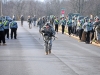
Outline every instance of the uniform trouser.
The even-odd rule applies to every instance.
[[[90,41],[93,40],[94,36],[94,32],[93,28],[90,32]]]
[[[23,25],[23,20],[21,20],[21,25]]]
[[[55,31],[58,32],[58,24],[55,24]]]
[[[76,34],[76,26],[73,26],[72,29],[73,34]]]
[[[17,34],[16,31],[17,33],[17,28],[11,28],[11,39],[13,39],[13,35],[14,35],[14,39],[16,39]]]
[[[9,29],[5,29],[4,32],[5,30],[5,37],[7,35],[8,40],[9,38]]]
[[[42,27],[44,26],[42,25],[38,25],[39,31],[40,32]]]
[[[29,23],[29,27],[31,30],[32,26],[32,23],[30,21]]]
[[[0,44],[1,42],[5,43],[5,35],[4,31],[0,31]]]
[[[48,44],[45,42],[44,43],[44,48],[46,52],[49,52],[47,51],[52,49],[52,38]]]
[[[90,43],[90,31],[87,31],[86,34],[86,42],[89,43]]]
[[[33,25],[36,26],[36,21],[33,21]]]
[[[79,34],[78,35],[80,40],[81,40],[83,31],[83,29],[79,29],[78,32]]]
[[[39,39],[41,36],[41,31],[42,25],[40,25],[38,26],[39,30],[39,35],[40,33]]]
[[[66,25],[62,25],[62,34],[64,34],[65,26]]]
[[[100,31],[95,30],[96,34],[96,37],[97,41],[100,41]]]
[[[51,20],[50,21],[50,22],[53,26],[53,21]]]
[[[68,34],[70,35],[72,32],[72,26],[69,26],[68,29]]]
[[[41,27],[39,25],[38,29],[39,27],[39,34],[41,31]]]

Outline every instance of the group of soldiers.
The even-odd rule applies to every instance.
[[[58,34],[58,30],[59,26],[60,26],[62,30],[62,34],[64,34],[65,30],[66,29],[70,37],[70,35],[78,36],[79,37],[79,41],[82,41],[88,44],[91,43],[92,43],[93,39],[96,43],[100,43],[100,22],[99,17],[96,16],[94,19],[89,19],[91,18],[87,19],[88,18],[79,19],[75,16],[73,17],[71,18],[73,19],[66,17],[68,18],[63,17],[59,18],[57,17],[53,17],[53,18],[48,20],[46,17],[45,21],[49,21],[54,28],[54,29]],[[44,23],[43,22],[43,18],[39,18],[38,22],[37,23],[38,27],[39,25],[39,30],[43,27]]]
[[[34,17],[28,16],[27,20],[29,27],[30,30],[32,27],[32,22],[35,27],[36,25],[37,18],[35,14]]]
[[[32,27],[32,22],[35,27],[36,25],[37,18],[34,14],[34,17],[28,16],[27,20],[29,27],[30,30]],[[23,26],[24,16],[22,14],[20,18],[21,22],[21,26]]]
[[[18,26],[16,21],[14,19],[11,21],[9,21],[6,17],[4,21],[3,22],[1,17],[0,22],[0,44],[1,46],[3,42],[3,45],[6,45],[6,39],[5,41],[6,37],[8,40],[9,38],[14,39],[12,38],[17,39],[17,30]],[[9,35],[9,31],[11,35],[10,37]],[[12,32],[10,32],[10,31],[11,31]]]
[[[87,43],[92,43],[92,40],[95,39],[97,43],[98,42],[100,41],[100,24],[99,17],[95,17],[94,21],[93,19],[84,19],[86,18],[79,20],[75,17],[74,17],[71,19],[67,17],[68,18],[63,17],[59,18],[60,17],[54,17],[51,18],[49,17],[50,18],[46,17],[39,18],[38,21],[35,15],[32,19],[29,15],[27,20],[29,24],[29,28],[31,29],[32,27],[31,23],[32,25],[32,21],[34,26],[36,26],[36,24],[39,28],[39,33],[41,29],[45,24],[46,22],[50,22],[50,23],[54,28],[54,29],[58,34],[58,29],[60,25],[62,29],[62,34],[64,34],[65,30],[65,28],[66,26],[69,36],[72,34],[78,36],[79,36],[79,40],[82,41],[86,42]],[[16,40],[16,35],[17,35],[16,31],[18,27],[17,22],[16,23],[14,18],[12,22],[9,22],[6,18],[5,21],[2,22],[2,20],[0,20],[0,45],[1,43],[1,39],[5,45],[5,38],[3,38],[7,35],[8,40],[9,38],[9,28],[11,28],[11,39],[13,39],[13,34],[14,32],[14,37]],[[21,26],[23,26],[23,23],[24,19],[23,15],[21,15]]]
[[[95,17],[95,19],[94,20],[89,18],[89,19],[84,18],[84,19],[79,20],[74,17],[72,18],[74,19],[68,19],[67,24],[68,28],[68,32],[70,36],[70,33],[74,35],[79,36],[79,40],[84,42],[88,44],[93,42],[91,41],[94,40],[97,42],[95,43],[100,43],[100,24],[99,17]]]
[[[44,33],[49,31],[49,32],[53,34],[53,35],[50,37],[55,36],[56,33],[58,33],[59,26],[60,26],[62,30],[62,34],[64,34],[65,30],[66,27],[69,35],[69,36],[72,35],[79,36],[79,40],[82,41],[86,42],[87,43],[92,43],[93,38],[95,40],[97,40],[95,41],[99,43],[100,41],[100,22],[99,17],[95,17],[94,21],[93,19],[85,19],[85,18],[80,20],[78,19],[74,16],[72,19],[67,17],[68,18],[63,17],[59,18],[59,17],[52,16],[54,17],[44,17],[38,19],[38,21],[35,15],[32,19],[29,15],[27,21],[29,23],[29,27],[31,30],[32,26],[32,22],[35,27],[37,25],[39,27],[39,31],[41,34],[45,34]],[[5,44],[6,46],[5,42],[6,43],[5,41],[6,35],[9,40],[9,29],[11,29],[11,39],[17,39],[17,30],[18,26],[16,21],[15,20],[14,18],[10,23],[9,20],[5,19],[5,21],[2,21],[2,19],[0,19],[0,46],[2,42],[4,46]],[[22,14],[20,18],[21,20],[21,26],[23,26],[23,24],[24,18]],[[50,44],[52,48],[52,37],[51,39],[51,43]],[[50,47],[49,53],[51,52],[51,48]],[[14,38],[13,36],[14,34]]]

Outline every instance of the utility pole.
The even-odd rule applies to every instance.
[[[2,0],[0,1],[1,3],[1,17],[2,15]]]
[[[81,1],[79,0],[79,12],[77,13],[81,13],[81,8],[80,10],[81,7],[81,3],[80,5]]]

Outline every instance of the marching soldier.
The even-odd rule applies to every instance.
[[[43,26],[43,22],[42,18],[39,18],[38,22],[37,23],[37,24],[39,28],[39,33],[40,31]]]
[[[23,26],[23,24],[24,18],[22,14],[20,18],[21,20],[21,26]]]
[[[51,53],[52,45],[52,37],[55,36],[55,31],[51,24],[50,23],[46,23],[41,29],[41,34],[44,36],[42,37],[46,37],[48,34],[50,42],[49,45],[49,50],[48,52],[46,45],[46,41],[44,45],[46,46],[44,46],[46,53],[47,56],[49,52],[50,53]]]
[[[32,27],[32,20],[30,16],[29,15],[27,20],[29,25],[29,29],[33,28]]]
[[[33,25],[36,26],[36,22],[37,20],[36,15],[34,15],[33,20]]]

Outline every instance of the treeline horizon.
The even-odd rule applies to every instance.
[[[1,12],[0,13],[0,14],[2,13],[3,17],[4,16],[8,16],[12,17],[14,14],[19,21],[19,19],[22,14],[25,18],[26,20],[28,16],[34,17],[32,16],[36,15],[38,17],[53,15],[58,16],[58,18],[61,14],[61,10],[63,9],[65,10],[65,14],[63,15],[67,16],[69,12],[70,13],[79,13],[84,16],[88,16],[92,15],[95,16],[100,14],[100,0],[45,0],[45,2],[42,2],[34,0],[2,0],[2,12]],[[0,3],[0,12],[1,11],[1,2]]]

